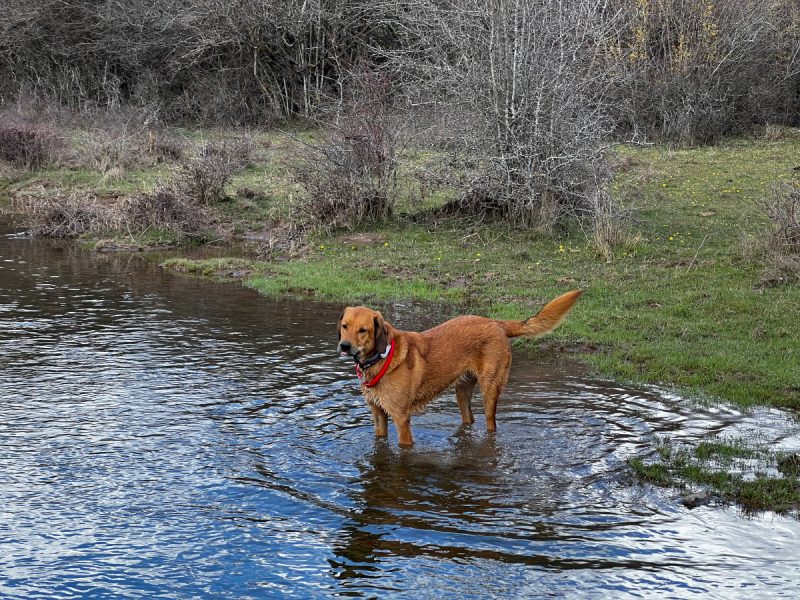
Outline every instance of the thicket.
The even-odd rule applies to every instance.
[[[304,213],[327,225],[351,225],[393,214],[397,158],[409,130],[449,153],[459,195],[450,210],[502,219],[520,226],[551,228],[568,217],[587,226],[601,251],[620,237],[615,225],[622,216],[606,190],[608,143],[617,140],[660,140],[684,144],[713,142],[723,136],[773,124],[800,124],[800,6],[793,0],[456,0],[422,0],[412,3],[383,0],[201,0],[189,3],[180,0],[113,2],[106,0],[6,0],[0,15],[0,101],[6,109],[20,109],[43,99],[87,116],[122,110],[138,112],[142,132],[160,124],[268,124],[298,117],[318,120],[328,132],[297,166],[296,177],[311,196]],[[186,165],[185,182],[194,181],[203,205],[224,195],[225,178],[193,179],[193,166],[207,176],[230,157],[208,155]],[[95,162],[124,163],[124,156],[110,156],[120,138],[110,137]],[[10,139],[35,150],[37,135]],[[436,125],[421,135],[423,117]]]

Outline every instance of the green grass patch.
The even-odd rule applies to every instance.
[[[761,477],[751,481],[740,481],[732,495],[733,499],[746,510],[755,512],[765,510],[772,510],[780,513],[797,512],[800,507],[800,482],[796,477],[778,478]]]
[[[659,463],[646,463],[637,458],[628,459],[628,465],[636,476],[642,481],[663,487],[669,487],[673,485],[673,478],[667,466]]]

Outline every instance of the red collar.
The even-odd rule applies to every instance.
[[[392,338],[390,345],[387,358],[386,358],[383,366],[378,374],[374,378],[367,382],[363,381],[365,374],[358,365],[355,366],[358,377],[362,380],[362,385],[368,388],[371,388],[378,384],[378,383],[386,373],[393,358],[395,347],[395,340]]]

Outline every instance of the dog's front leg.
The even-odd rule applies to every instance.
[[[377,437],[388,437],[388,414],[380,407],[368,402],[368,405],[372,413],[375,435]]]
[[[410,423],[410,417],[406,415],[401,415],[392,415],[392,420],[394,421],[398,434],[398,440],[401,447],[409,448],[413,446],[413,441]]]

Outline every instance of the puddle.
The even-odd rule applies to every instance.
[[[140,256],[85,254],[74,247],[0,236],[0,394],[0,594],[4,597],[327,597],[331,596],[433,598],[578,596],[582,597],[795,596],[800,592],[800,522],[770,514],[745,519],[736,508],[682,508],[673,491],[635,484],[626,469],[626,459],[650,452],[654,435],[688,442],[709,435],[758,435],[780,450],[800,451],[800,426],[773,409],[744,414],[728,407],[698,408],[657,390],[628,388],[587,377],[575,362],[515,356],[510,380],[499,406],[497,435],[486,435],[479,399],[475,399],[476,425],[462,428],[453,394],[445,395],[414,420],[415,449],[400,452],[392,427],[389,442],[377,442],[351,366],[335,356],[335,324],[340,307],[309,302],[273,302],[249,290],[164,273]],[[418,329],[440,321],[404,302],[382,307],[385,316],[401,328]]]

